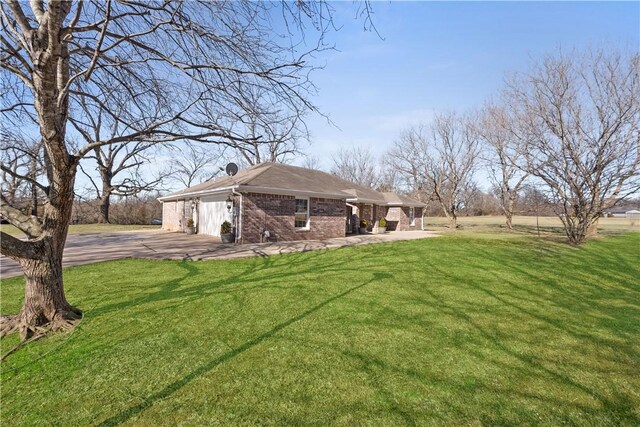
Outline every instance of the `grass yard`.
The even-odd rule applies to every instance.
[[[458,218],[458,223],[461,228],[458,232],[487,234],[486,233],[517,236],[522,235],[532,235],[537,236],[539,229],[541,236],[556,239],[566,239],[560,218],[556,217],[514,216],[513,223],[515,232],[509,232],[505,225],[504,216],[475,216]],[[632,231],[640,231],[640,219],[614,218],[600,218],[598,225],[598,232],[607,235],[620,234]],[[442,232],[450,231],[446,227],[448,223],[445,217],[424,217],[424,229]]]
[[[76,234],[99,233],[104,232],[127,231],[133,231],[147,229],[155,229],[159,230],[162,226],[158,225],[130,225],[108,224],[78,224],[69,226],[69,234]],[[24,233],[11,224],[2,224],[0,227],[0,231],[6,232],[8,234],[18,237],[25,237]]]
[[[68,298],[86,311],[86,317],[73,333],[51,337],[22,348],[2,363],[1,425],[284,425],[578,425],[640,425],[640,232],[601,238],[579,248],[524,236],[485,236],[461,233],[432,239],[235,261],[193,262],[125,260],[71,268],[65,271]],[[18,311],[22,293],[22,278],[2,281],[2,313]],[[18,342],[13,335],[1,341],[3,354]]]

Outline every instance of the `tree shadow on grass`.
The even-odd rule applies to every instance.
[[[164,282],[154,286],[152,291],[138,297],[103,305],[87,311],[86,316],[95,317],[149,303],[176,301],[178,305],[184,305],[231,286],[238,290],[248,290],[247,286],[265,287],[264,283],[273,280],[283,281],[289,278],[297,278],[305,274],[349,273],[359,271],[357,267],[358,261],[365,259],[365,255],[361,253],[357,255],[351,254],[347,257],[333,257],[330,263],[321,250],[316,252],[297,253],[256,258],[251,262],[243,261],[211,261],[220,264],[221,269],[225,268],[223,263],[236,262],[240,265],[245,264],[244,268],[234,275],[224,273],[209,281],[209,276],[198,284],[190,283],[186,286],[188,280],[202,274],[203,270],[201,262],[189,261],[182,261],[176,264],[186,272],[182,276]],[[163,308],[171,308],[174,306],[169,304]],[[317,262],[321,256],[324,262]],[[335,249],[340,252],[345,249]]]
[[[589,396],[602,406],[602,411],[613,419],[628,422],[631,426],[640,424],[640,419],[636,413],[631,397],[618,391],[613,391],[613,396],[607,396],[600,390],[577,380],[573,378],[561,368],[553,368],[547,365],[554,364],[554,360],[546,360],[536,353],[521,351],[506,342],[505,337],[486,327],[454,303],[449,302],[430,289],[426,289],[425,293],[430,299],[419,299],[421,303],[435,309],[442,314],[456,318],[468,326],[486,340],[496,349],[518,363],[514,364],[501,361],[496,358],[489,358],[485,352],[474,349],[472,344],[459,344],[460,350],[488,363],[499,366],[502,371],[513,371],[530,378],[537,377],[544,381],[552,381],[579,391]],[[522,394],[522,396],[551,403],[554,408],[563,405],[573,406],[583,412],[597,415],[600,410],[568,401],[556,401],[543,395],[530,395]],[[523,310],[527,314],[537,319],[549,322],[561,329],[562,325],[548,318]],[[505,399],[512,393],[517,394],[524,391],[494,388],[504,394]],[[575,332],[570,330],[564,331],[583,339],[593,339],[589,335]],[[505,420],[494,419],[494,423],[502,424]],[[480,384],[483,388],[490,388],[496,386]],[[522,308],[511,305],[516,308]]]
[[[373,273],[373,276],[367,281],[329,298],[296,316],[284,322],[278,324],[268,331],[252,339],[224,354],[199,367],[180,379],[175,381],[156,393],[144,399],[142,403],[133,406],[111,417],[99,424],[99,426],[115,426],[127,421],[143,412],[157,401],[168,397],[197,378],[209,372],[216,367],[230,360],[236,356],[258,345],[294,323],[298,322],[313,314],[332,302],[348,295],[374,282],[392,277],[392,275],[385,273]]]
[[[466,420],[465,424],[477,418],[484,421],[482,425],[511,425],[515,420],[504,418],[500,411],[494,411],[488,408],[485,412],[478,413],[471,407],[467,405],[467,399],[473,399],[474,394],[482,392],[491,395],[494,400],[512,401],[515,397],[547,404],[553,408],[568,407],[583,413],[596,415],[597,409],[573,400],[569,397],[562,399],[547,396],[542,392],[530,391],[521,388],[516,384],[501,385],[495,381],[467,381],[470,379],[455,378],[425,369],[421,370],[394,365],[369,353],[359,352],[351,349],[342,352],[343,355],[359,362],[362,370],[367,374],[371,383],[390,406],[391,411],[398,414],[408,425],[416,425],[424,422],[417,417],[416,410],[424,412],[425,407],[419,408],[409,406],[396,398],[386,382],[382,381],[381,377],[406,378],[406,382],[417,382],[426,386],[453,389],[457,398],[445,401],[446,411],[454,413],[462,420]],[[460,348],[460,351],[466,351],[472,356],[498,366],[503,370],[523,370],[530,376],[537,375],[536,370],[529,368],[519,368],[497,360],[486,360],[486,355],[473,349]],[[628,396],[616,393],[616,407],[604,405],[605,409],[617,413],[621,403],[628,412],[634,409]],[[565,424],[574,424],[575,420],[567,414],[559,412],[555,414]],[[433,397],[427,394],[421,397],[427,401]]]
[[[560,307],[568,312],[586,315],[596,320],[600,320],[599,315],[613,319],[621,320],[619,308],[610,304],[609,300],[625,301],[626,311],[636,315],[624,317],[640,317],[640,287],[635,283],[640,269],[632,264],[619,253],[606,246],[600,245],[597,252],[584,248],[566,250],[556,254],[552,258],[531,260],[528,266],[520,260],[515,260],[508,257],[496,258],[496,254],[484,249],[477,249],[480,259],[493,261],[500,264],[505,272],[516,273],[518,277],[526,279],[525,283],[534,283],[541,286],[530,287],[512,280],[504,280],[509,286],[507,290],[501,292],[502,296],[510,297],[511,301],[501,300],[505,304],[509,304],[516,300],[531,306],[532,302],[542,303],[541,309],[547,306]],[[463,277],[457,277],[458,282],[470,284],[496,299],[501,299],[485,284]],[[474,266],[479,270],[487,270],[486,264],[470,261],[470,266]],[[620,335],[620,324],[608,329],[615,335]],[[523,306],[513,306],[523,311]],[[562,326],[555,323],[556,328]],[[546,290],[541,294],[540,289]]]
[[[490,251],[483,247],[475,247],[476,256],[464,260],[472,270],[488,272],[499,279],[488,283],[478,276],[471,276],[438,267],[431,267],[435,275],[448,278],[448,282],[471,289],[528,319],[548,325],[554,330],[572,337],[579,342],[591,343],[596,348],[607,348],[611,353],[610,360],[619,365],[640,357],[633,345],[622,344],[637,336],[637,327],[632,327],[632,319],[640,315],[638,307],[638,287],[625,283],[637,269],[630,266],[624,257],[603,247],[595,253],[583,250],[567,250],[562,258],[555,257],[544,260],[532,260],[528,266],[523,260]],[[487,355],[466,345],[465,351],[507,370],[520,371],[528,377],[537,377],[570,387],[589,396],[600,404],[603,412],[614,419],[635,425],[640,423],[631,397],[616,390],[605,391],[572,377],[552,359],[545,358],[536,351],[523,352],[507,341],[503,335],[482,324],[462,303],[445,299],[428,286],[420,291],[429,297],[428,301],[416,295],[416,299],[445,315],[458,319],[470,327],[502,353],[517,361],[520,367],[493,359],[487,360]],[[624,311],[608,303],[609,298],[625,301],[628,306]],[[563,271],[575,271],[577,277],[565,277]],[[592,367],[572,365],[575,369],[584,370]],[[492,263],[500,266],[498,270],[491,270]],[[604,277],[608,282],[604,284],[597,280]],[[511,339],[522,340],[516,333]],[[499,276],[506,273],[501,282]],[[595,416],[596,409],[590,408]],[[526,283],[536,284],[530,287]]]

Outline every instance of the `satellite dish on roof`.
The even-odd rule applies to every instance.
[[[226,165],[226,173],[230,176],[234,176],[238,171],[238,166],[234,163],[232,162]]]

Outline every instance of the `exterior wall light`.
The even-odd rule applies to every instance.
[[[231,211],[233,207],[233,201],[231,197],[232,196],[228,196],[227,200],[226,201],[226,205],[228,212],[232,212]]]

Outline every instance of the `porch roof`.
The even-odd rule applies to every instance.
[[[417,200],[404,195],[392,192],[385,192],[381,194],[383,194],[388,206],[397,206],[420,207],[426,207],[426,204]]]

